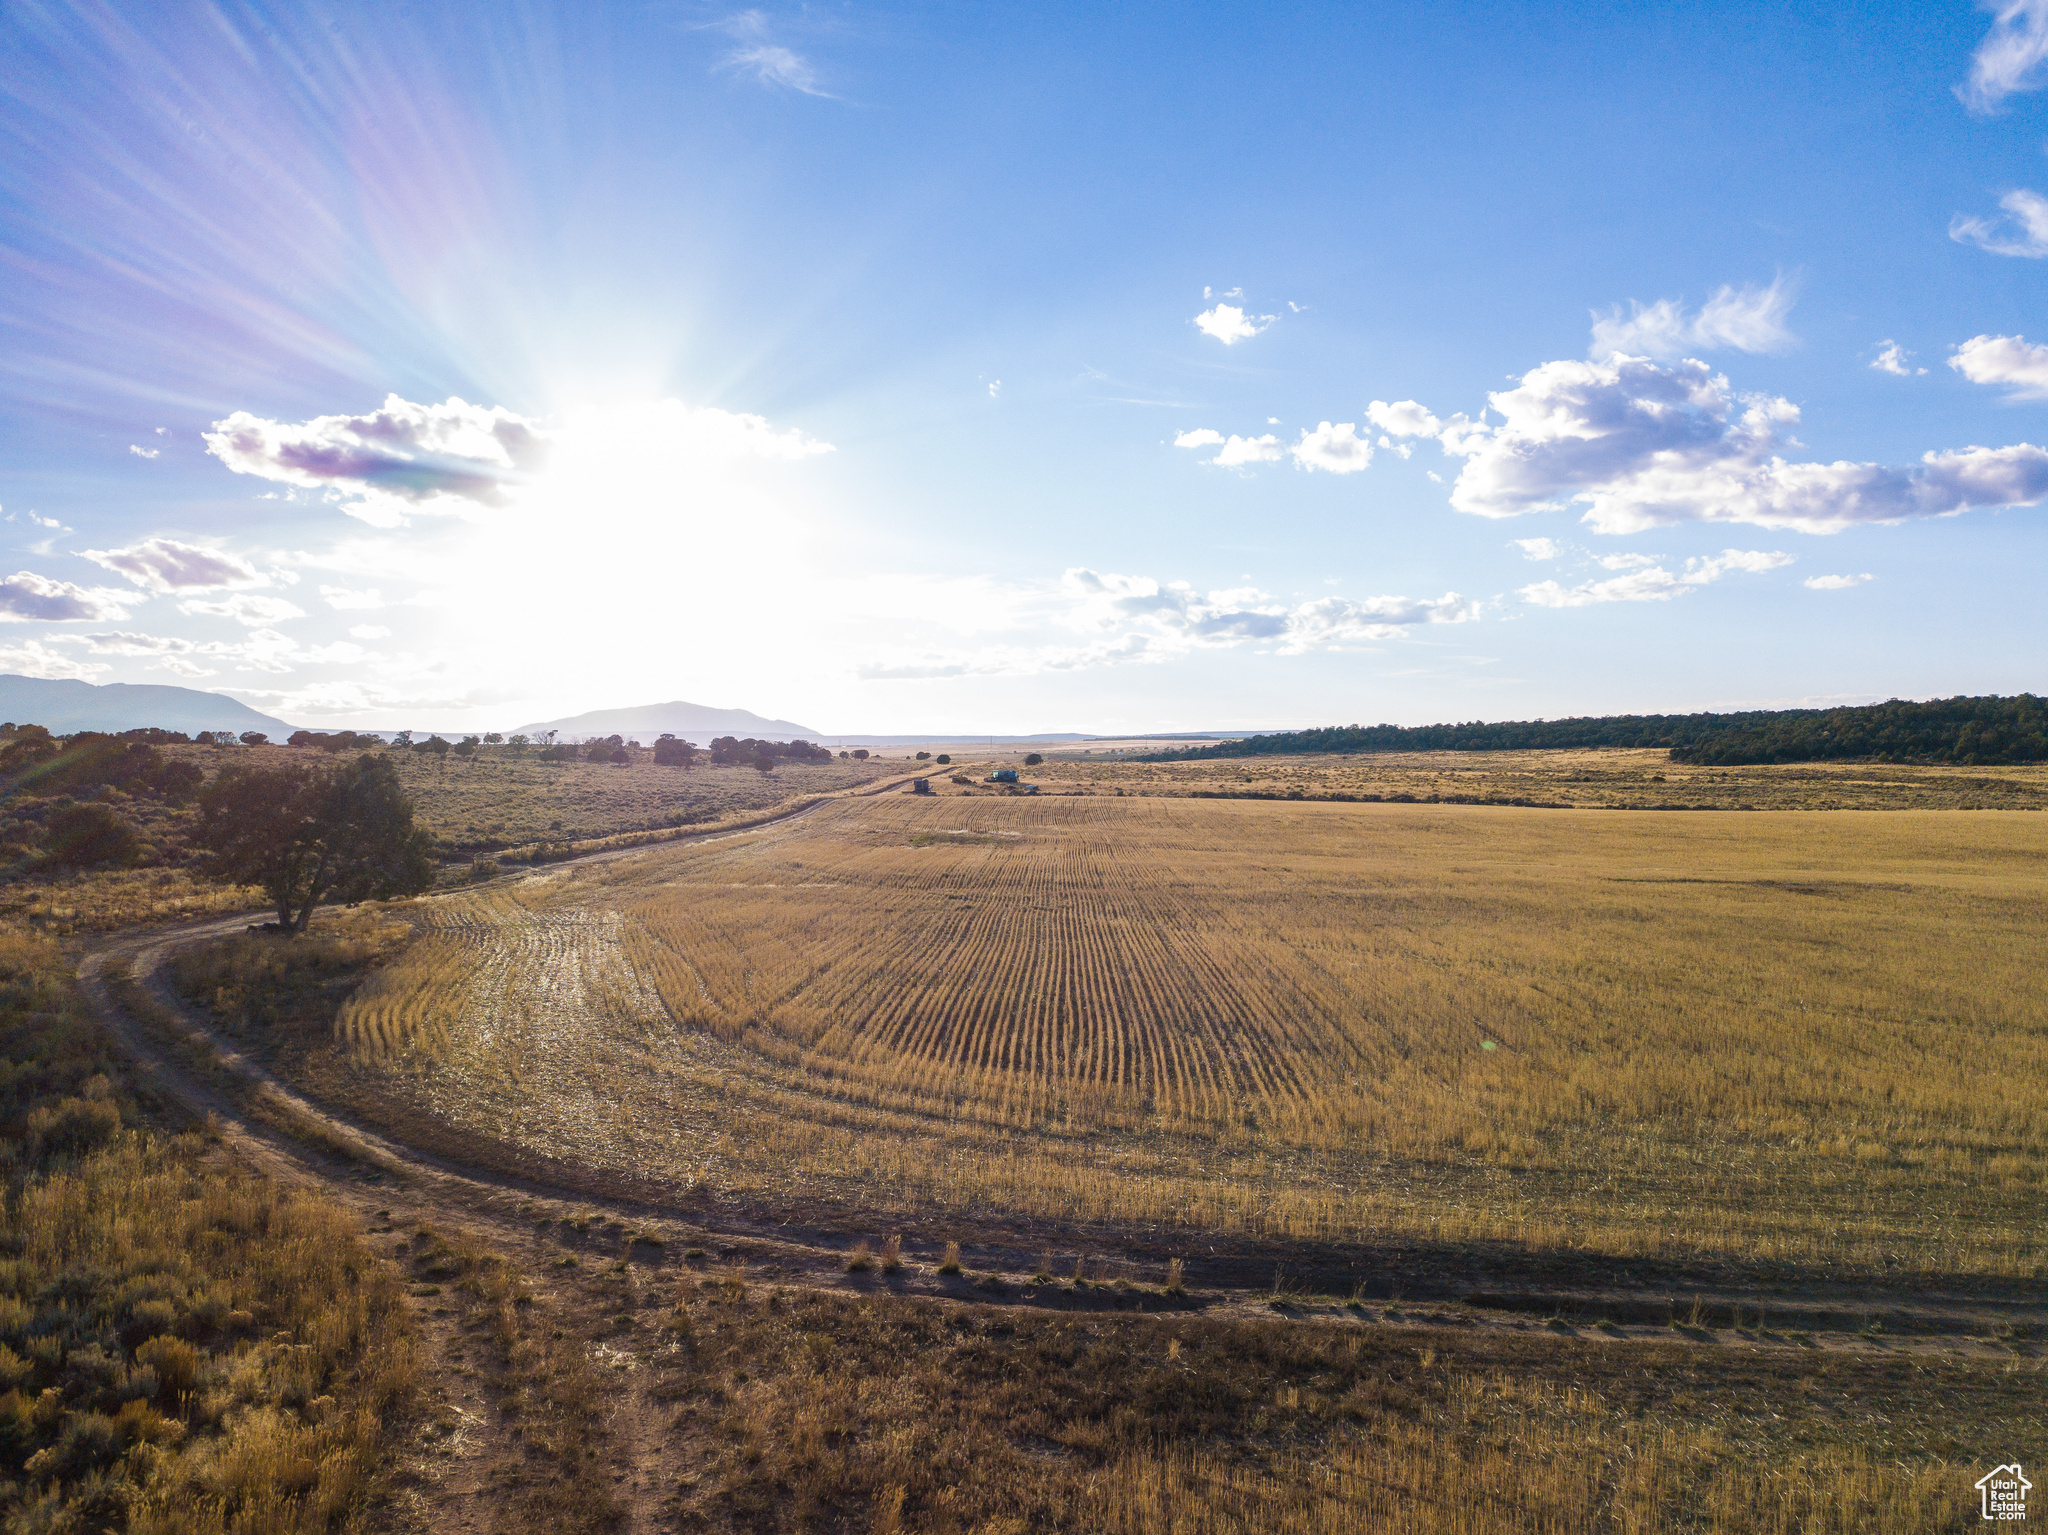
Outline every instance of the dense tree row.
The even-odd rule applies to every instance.
[[[725,736],[714,738],[710,744],[710,755],[714,766],[730,763],[759,765],[764,761],[771,765],[781,760],[800,762],[828,762],[834,759],[831,751],[800,738],[782,742]]]
[[[1964,697],[1921,703],[1899,701],[1843,708],[1647,716],[1611,716],[1513,722],[1445,724],[1418,727],[1349,725],[1271,734],[1181,751],[1154,754],[1144,760],[1161,761],[1291,754],[1554,749],[1621,747],[1668,749],[1674,762],[1735,765],[1857,758],[1882,760],[1995,764],[2048,759],[2048,703],[2028,693],[2014,697]]]

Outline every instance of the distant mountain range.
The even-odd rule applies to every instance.
[[[597,711],[519,726],[515,733],[531,736],[551,730],[572,741],[616,735],[651,742],[665,732],[704,744],[718,736],[774,740],[805,739],[817,743],[821,737],[815,729],[787,720],[768,719],[744,709],[720,709],[681,701]]]
[[[38,724],[61,736],[83,731],[114,732],[149,727],[193,733],[203,730],[260,731],[281,743],[295,727],[218,693],[167,685],[95,684],[77,680],[38,679],[14,674],[0,674],[0,720]]]

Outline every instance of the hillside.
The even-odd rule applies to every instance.
[[[678,700],[662,703],[596,711],[518,726],[516,733],[532,736],[552,730],[571,740],[618,735],[651,741],[665,732],[697,740],[700,744],[717,735],[779,740],[798,738],[817,741],[821,732],[791,721],[765,718],[745,709],[721,709]]]
[[[1897,700],[1857,707],[1682,715],[1583,717],[1554,720],[1402,726],[1338,726],[1273,734],[1152,756],[1143,760],[1162,761],[1270,755],[1658,748],[1669,749],[1673,761],[1698,764],[1741,765],[1867,758],[1880,761],[1997,764],[2048,760],[2048,704],[2030,693],[2011,697],[1957,698],[1920,703]]]
[[[167,685],[95,684],[77,680],[37,679],[15,674],[0,674],[0,720],[40,724],[58,736],[89,730],[115,733],[148,726],[190,734],[203,730],[260,731],[282,740],[294,727],[218,693]]]

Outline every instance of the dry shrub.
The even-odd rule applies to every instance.
[[[11,1528],[96,1528],[120,1516],[137,1535],[305,1535],[343,1528],[360,1512],[379,1477],[388,1420],[404,1414],[416,1373],[412,1337],[395,1277],[366,1252],[352,1219],[331,1205],[211,1161],[199,1138],[166,1138],[138,1129],[96,1028],[77,1006],[61,956],[38,939],[0,936],[0,1050],[17,1066],[0,1097],[0,1125],[13,1156],[7,1205],[0,1226],[0,1332],[8,1337],[0,1415],[16,1427],[0,1454]]]

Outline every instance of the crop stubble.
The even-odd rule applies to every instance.
[[[448,1120],[546,1153],[752,1197],[1144,1223],[1322,1239],[1405,1231],[1632,1253],[1705,1253],[1982,1273],[2037,1272],[2048,1022],[2035,954],[2048,884],[2048,823],[2025,813],[1626,815],[1489,808],[1096,798],[888,798],[828,805],[783,828],[537,875],[421,906],[422,938],[345,1006],[336,1030],[356,1059]]]

